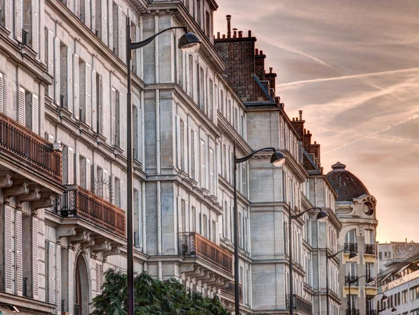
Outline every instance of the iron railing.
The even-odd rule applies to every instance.
[[[0,154],[8,157],[21,165],[25,166],[45,177],[60,184],[62,183],[62,152],[54,151],[51,144],[46,140],[22,125],[10,118],[4,114],[0,113]]]
[[[234,282],[228,282],[228,284],[224,287],[221,290],[222,294],[223,294],[230,297],[230,298],[234,299],[235,295],[235,286]],[[243,285],[239,284],[239,297],[241,301],[243,297],[243,291],[242,286]]]
[[[346,310],[346,315],[360,315],[360,313],[359,309],[356,309],[352,308],[351,310],[349,309]]]
[[[356,243],[346,243],[345,242],[344,247],[345,252],[353,252],[357,253],[358,251],[358,244]]]
[[[303,312],[308,315],[312,315],[312,303],[295,294],[293,296],[293,309],[296,310]],[[290,295],[288,294],[286,298],[286,302],[287,310],[290,310]]]
[[[368,312],[367,310],[367,315],[378,315],[377,311],[375,310],[369,310]]]
[[[368,254],[375,255],[376,251],[375,248],[375,244],[365,244],[365,254]]]
[[[125,232],[126,228],[125,223],[125,212],[121,209],[93,193],[78,186],[66,186],[67,190],[61,196],[57,196],[54,211],[63,217],[79,217],[93,223],[97,224],[101,227],[111,232],[119,235],[125,238]]]
[[[81,306],[78,304],[74,304],[74,315],[81,315]]]
[[[229,273],[232,273],[232,254],[218,245],[212,242],[201,235],[195,232],[180,232],[179,235],[179,252],[182,256],[191,257],[196,257],[204,259],[226,271]]]
[[[345,286],[349,286],[349,281],[351,282],[350,286],[358,286],[359,282],[358,276],[345,276]]]

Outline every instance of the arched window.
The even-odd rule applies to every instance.
[[[84,258],[80,254],[77,260],[76,271],[76,293],[74,309],[74,313],[80,315],[89,315],[89,280],[87,269],[88,271]]]

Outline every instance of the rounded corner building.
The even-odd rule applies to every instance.
[[[340,279],[342,290],[342,310],[347,310],[342,314],[375,314],[375,305],[373,297],[377,294],[377,290],[376,283],[369,285],[367,279],[376,278],[377,270],[377,261],[376,244],[375,239],[378,222],[376,218],[376,199],[371,195],[366,187],[360,179],[352,173],[346,169],[346,165],[338,162],[332,166],[332,170],[327,174],[327,178],[337,194],[336,203],[336,213],[342,224],[341,237],[339,237],[339,247],[344,250],[341,259]],[[350,260],[348,254],[352,252],[357,253],[357,257]]]

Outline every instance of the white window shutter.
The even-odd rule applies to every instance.
[[[97,109],[97,93],[96,84],[97,86],[96,77],[96,72],[94,69],[91,74],[91,87],[92,85],[91,94],[91,98],[92,102],[91,109],[91,118],[92,130],[95,132],[97,132],[97,114],[98,116]]]
[[[85,23],[88,28],[91,29],[91,9],[90,0],[79,0],[81,1],[85,1]],[[96,0],[92,0],[93,2]]]
[[[61,248],[60,244],[56,244],[56,282],[55,286],[56,290],[56,301],[59,303],[56,303],[57,314],[61,314],[61,301],[62,297],[61,292]]]
[[[38,218],[33,216],[32,219],[32,277],[33,281],[32,285],[33,297],[36,301],[38,298]]]
[[[18,210],[15,213],[15,246],[16,268],[16,287],[17,295],[22,296],[23,294],[23,275],[22,270],[23,266],[22,251],[22,211]]]
[[[86,96],[85,105],[86,109],[85,118],[86,123],[90,126],[91,125],[92,99],[92,69],[90,64],[86,63],[85,64],[85,77],[86,75],[85,82],[86,86],[85,87],[85,98]]]
[[[195,160],[194,167],[195,165],[195,180],[198,181],[198,177],[200,172],[200,166],[198,156],[198,154],[200,150],[199,141],[198,137],[197,132],[194,132],[194,157],[193,157]]]
[[[55,253],[56,247],[54,243],[52,242],[48,242],[48,276],[49,274],[48,283],[48,288],[49,294],[48,299],[49,303],[54,304],[56,304],[56,291],[55,287],[56,281],[56,257]]]
[[[26,125],[26,121],[25,102],[25,88],[24,90],[21,86],[19,89],[19,95],[18,114],[18,121],[21,125],[25,126]]]
[[[177,167],[179,170],[182,169],[181,160],[181,141],[180,136],[181,138],[180,129],[180,118],[177,114],[175,117],[176,135],[176,140],[177,146],[176,144],[177,151],[176,149],[177,155]]]
[[[136,62],[136,73],[140,78],[141,74],[141,50],[143,49],[136,49],[138,50],[134,50],[135,54]],[[132,40],[138,42],[140,41],[141,34],[140,33],[140,28],[137,26],[135,27],[136,31],[136,38]]]
[[[89,159],[86,159],[86,168],[85,172],[86,176],[86,190],[91,190],[91,164]]]
[[[68,148],[68,153],[67,157],[68,163],[68,180],[67,184],[70,185],[71,185],[75,184],[74,177],[74,152],[73,148],[69,147]]]
[[[60,105],[61,86],[60,77],[60,71],[66,71],[67,68],[65,62],[63,65],[59,64],[61,63],[60,53],[61,55],[60,48],[60,41],[56,36],[54,39],[54,62],[55,70],[54,74],[55,94],[55,102],[59,107]],[[64,68],[62,69],[61,70],[61,65]]]
[[[12,0],[5,0],[5,27],[10,31],[12,31]]]
[[[121,7],[118,7],[118,13],[119,21],[118,26],[119,40],[118,42],[119,48],[118,50],[120,59],[125,60],[126,58],[125,50],[126,44],[126,39],[125,41],[126,35],[126,16],[123,12]]]
[[[14,9],[15,15],[15,27],[16,39],[20,42],[22,42],[22,32],[23,20],[22,1],[24,0],[15,0],[15,11]]]
[[[183,150],[184,150],[184,162],[183,169],[186,173],[188,169],[188,134],[189,136],[188,129],[187,125],[185,120],[184,129],[184,135],[183,133],[184,141],[184,148],[180,148]]]
[[[95,18],[100,18],[102,19],[101,28],[101,40],[105,43],[103,44],[108,45],[108,26],[107,19],[108,21],[107,10],[107,1],[105,0],[100,0],[101,2],[101,17],[97,17]],[[109,28],[111,30],[112,30],[112,26],[110,23]],[[109,19],[110,21],[113,19]],[[111,4],[110,7],[112,6]]]
[[[5,277],[5,288],[7,293],[14,293],[13,283],[12,279],[13,275],[12,259],[12,223],[13,225],[12,218],[12,211],[15,210],[6,204],[4,207],[4,221],[5,253],[5,258],[4,262],[5,272],[4,279]]]
[[[115,145],[115,129],[116,125],[115,118],[116,100],[117,94],[115,89],[113,88],[112,87],[111,96],[111,141],[110,141],[112,145]]]
[[[125,94],[123,93],[119,93],[119,99],[120,119],[120,133],[121,131],[120,140],[120,146],[125,152],[126,150],[126,139],[127,135],[126,128],[126,107]]]
[[[100,184],[102,184],[103,194],[104,199],[108,200],[109,202],[109,185],[108,180],[109,180],[108,176],[108,172],[107,170],[103,170],[103,182]]]
[[[122,180],[120,180],[120,188],[121,194],[120,198],[121,198],[120,204],[121,208],[122,209],[126,210],[126,194],[125,196],[126,189],[124,189],[124,181]]]
[[[108,14],[109,23],[108,46],[113,52],[113,26],[114,20],[113,5],[113,1],[108,1],[104,0],[105,6],[108,5],[108,13],[105,13],[105,15]],[[104,23],[105,25],[107,24],[105,23]]]
[[[90,27],[93,33],[96,34],[96,0],[90,0],[91,2],[91,27]]]
[[[34,133],[39,134],[39,101],[37,95],[33,94],[32,95],[32,124],[33,132],[36,132]]]
[[[66,70],[67,78],[67,108],[71,113],[74,111],[73,90],[73,58],[72,49],[69,47],[67,47],[67,72]],[[78,65],[78,60],[77,63]]]
[[[80,185],[80,156],[79,152],[75,152],[74,157],[75,161],[74,166],[75,164],[75,183],[76,185]]]
[[[32,49],[36,52],[40,51],[39,50],[39,8],[38,1],[40,0],[32,0]]]
[[[94,193],[98,195],[99,193],[98,187],[97,189],[99,183],[97,183],[98,178],[97,171],[97,164],[92,164],[91,177],[91,189]]]
[[[102,263],[96,262],[96,293],[99,295],[101,291],[101,288],[103,284],[103,267]]]
[[[111,187],[110,202],[114,204],[115,204],[115,199],[116,201],[115,194],[115,175],[112,174],[110,177],[110,189]]]
[[[74,277],[71,275],[74,275],[74,271],[75,257],[74,251],[70,248],[68,248],[68,292],[74,292]],[[68,294],[68,303],[69,307],[68,312],[69,315],[73,315],[74,313],[74,294]]]
[[[79,87],[79,56],[76,54],[74,54],[74,79],[73,77],[74,83],[74,118],[77,120],[81,119],[80,118],[79,113],[80,115],[80,101],[79,96],[80,98]]]
[[[47,64],[47,68],[48,74],[50,74],[53,78],[54,76],[54,38],[53,33],[52,31],[48,29],[47,34],[47,47],[45,47],[45,48],[47,52],[47,61],[46,59]],[[47,95],[51,98],[53,99],[54,95],[54,83],[53,85],[49,85],[47,89]]]
[[[0,73],[0,113],[4,112],[4,80],[3,75],[4,74]]]

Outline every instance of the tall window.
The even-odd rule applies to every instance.
[[[212,36],[211,35],[210,17],[210,15],[208,11],[206,11],[206,21],[205,32],[208,37]]]
[[[112,12],[113,16],[113,30],[112,28],[113,36],[113,50],[114,54],[118,56],[119,54],[119,39],[118,30],[119,22],[118,15],[118,11],[119,7],[118,6],[114,1],[113,6]]]
[[[102,31],[102,8],[102,0],[92,0],[90,1],[95,1],[95,8],[96,12],[94,12],[95,14],[95,24],[93,27],[95,31],[96,36],[97,36],[102,39],[103,36]]]
[[[204,237],[208,238],[208,220],[206,215],[204,213],[203,218],[203,223],[202,221],[203,226],[203,230],[202,233]]]
[[[214,91],[213,82],[210,78],[209,80],[209,95],[208,110],[208,114],[210,119],[212,120],[213,118],[214,97],[213,95]]]
[[[374,236],[374,231],[372,230],[367,230],[369,229],[365,230],[365,244],[371,245],[375,243]]]
[[[201,27],[202,26],[201,23],[201,0],[197,0],[197,9],[198,23]]]
[[[191,209],[191,232],[195,232],[197,231],[196,224],[197,223],[196,220],[196,209],[197,208],[193,207]]]
[[[195,157],[197,148],[195,146],[195,134],[193,130],[192,129],[190,133],[191,143],[191,157],[190,161],[191,165],[191,177],[194,179],[196,179],[196,172]]]
[[[375,278],[375,264],[373,263],[367,263],[365,264],[366,268],[366,272],[367,278],[366,276],[367,280],[369,278]]]
[[[206,188],[206,149],[205,142],[201,139],[200,155],[201,165],[201,179],[200,177],[201,183],[201,187]]]
[[[186,171],[185,166],[184,168],[185,162],[185,124],[183,120],[180,120],[180,156],[179,167],[184,170]]]
[[[194,87],[193,74],[194,70],[193,61],[193,56],[191,53],[188,58],[189,62],[189,71],[188,75],[189,83],[188,91],[188,95],[192,98],[194,97],[193,91]]]
[[[215,161],[214,156],[214,152],[210,147],[209,152],[209,187],[210,195],[215,195],[215,182],[214,165]]]
[[[5,26],[6,26],[6,11],[5,5],[7,0],[0,0],[0,25]]]
[[[121,181],[120,179],[115,177],[115,182],[114,195],[115,205],[121,208],[122,207],[121,200]]]
[[[140,194],[138,190],[134,189],[134,246],[139,247],[141,247],[142,242],[141,227],[142,222],[141,207]]]

